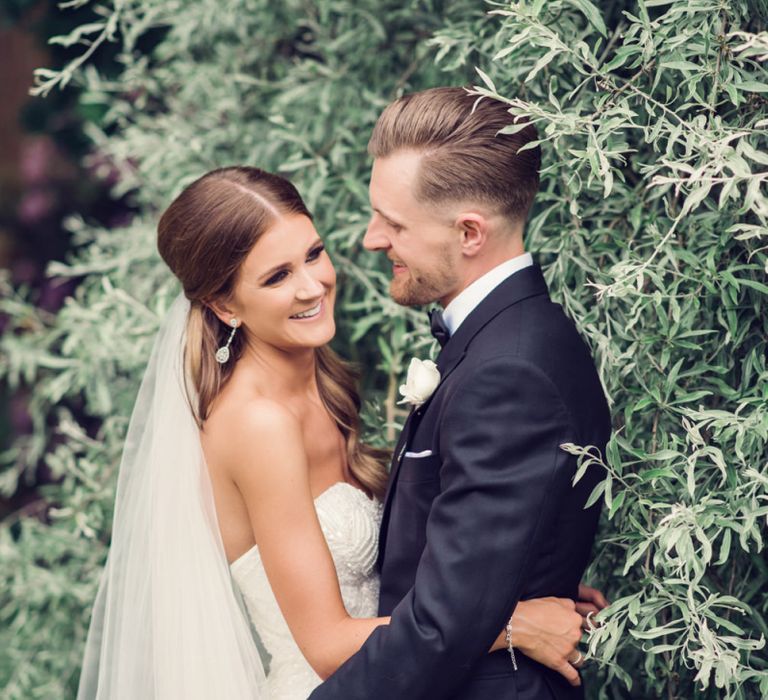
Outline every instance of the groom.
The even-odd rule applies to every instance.
[[[537,137],[531,124],[512,134],[498,133],[512,121],[504,104],[486,98],[479,102],[460,88],[441,88],[405,96],[387,107],[378,120],[368,147],[374,159],[370,190],[373,215],[364,240],[365,248],[384,252],[392,264],[391,297],[402,305],[440,304],[445,310],[431,314],[432,332],[443,347],[436,361],[440,376],[435,392],[411,413],[395,451],[380,536],[381,615],[391,615],[390,625],[379,627],[356,654],[312,694],[312,698],[403,700],[454,698],[464,700],[533,700],[583,698],[583,690],[518,651],[514,664],[507,651],[486,653],[519,600],[551,596],[576,599],[595,535],[600,506],[584,509],[585,501],[602,474],[594,467],[573,487],[576,459],[560,448],[567,441],[604,450],[611,429],[608,407],[588,349],[558,304],[551,303],[542,273],[523,246],[523,227],[538,186],[539,147],[519,151]]]

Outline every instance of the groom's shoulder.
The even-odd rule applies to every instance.
[[[491,320],[474,338],[468,349],[467,357],[472,359],[472,364],[482,364],[486,358],[502,355],[514,360],[535,365],[547,374],[559,374],[562,369],[591,359],[589,349],[579,333],[575,324],[565,313],[560,305],[550,300],[545,294],[522,303],[510,305]]]
[[[545,294],[509,306],[495,316],[479,335],[478,339],[481,343],[490,341],[492,344],[494,337],[504,339],[503,345],[512,352],[533,349],[542,344],[549,344],[555,341],[560,342],[578,338],[578,332],[574,323],[565,313],[559,304],[550,300]]]

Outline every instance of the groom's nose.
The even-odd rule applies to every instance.
[[[389,249],[390,243],[383,225],[375,214],[370,220],[363,240],[363,247],[372,251]]]

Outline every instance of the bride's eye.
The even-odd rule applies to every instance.
[[[307,261],[311,262],[318,259],[321,254],[326,247],[322,244],[311,250],[307,258]]]
[[[286,278],[288,274],[288,270],[280,270],[266,280],[263,284],[263,286],[270,286],[278,283],[282,281]]]

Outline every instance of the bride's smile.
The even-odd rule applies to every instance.
[[[335,299],[336,275],[323,243],[309,217],[297,214],[282,215],[260,238],[246,257],[236,280],[228,309],[242,324],[247,331],[248,343],[256,349],[266,345],[283,350],[320,347],[329,341],[336,331],[333,313]]]
[[[320,313],[322,309],[322,300],[313,307],[305,312],[301,312],[290,317],[290,318],[298,320],[316,319]]]

